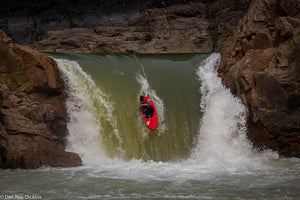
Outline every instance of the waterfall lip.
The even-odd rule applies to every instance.
[[[254,167],[260,168],[262,163],[266,160],[277,158],[278,154],[271,152],[256,152],[247,138],[246,120],[247,112],[246,108],[241,102],[241,100],[235,97],[222,85],[221,80],[217,75],[216,67],[220,61],[220,54],[214,53],[209,56],[200,64],[194,72],[197,76],[200,83],[200,87],[199,91],[202,95],[200,104],[198,109],[203,111],[202,119],[199,122],[198,135],[194,143],[195,145],[191,152],[189,157],[180,160],[176,162],[166,162],[166,166],[171,163],[176,163],[185,167],[189,167],[201,170],[210,168],[215,170]],[[68,95],[67,104],[70,120],[68,124],[69,135],[67,143],[67,149],[78,153],[81,157],[85,165],[102,165],[103,163],[108,165],[115,162],[126,165],[134,160],[139,158],[134,157],[127,159],[123,144],[124,134],[120,129],[120,125],[115,115],[115,104],[112,100],[112,97],[99,89],[90,75],[86,73],[78,63],[78,62],[65,59],[55,59],[64,78]],[[137,97],[142,94],[151,96],[156,106],[159,118],[158,136],[163,136],[168,134],[167,122],[166,117],[165,102],[157,95],[156,91],[152,85],[152,81],[149,77],[141,63],[138,63],[132,76],[137,85]],[[103,141],[102,132],[106,129],[102,125],[103,120],[110,126],[111,130],[109,137],[114,137],[118,143],[116,149],[118,155],[114,157],[109,156]],[[140,115],[137,109],[134,123],[138,128],[140,120],[140,126],[142,137],[139,142],[143,142],[149,140],[149,132],[140,119]],[[194,166],[200,164],[200,169]],[[149,163],[153,163],[150,156]],[[116,74],[114,68],[112,73]],[[142,166],[145,163],[141,161]],[[138,105],[138,97],[136,100]]]

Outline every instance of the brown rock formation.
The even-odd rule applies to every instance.
[[[249,109],[249,136],[257,145],[270,148],[279,151],[280,155],[300,157],[300,52],[300,0],[253,0],[247,13],[241,20],[231,37],[227,41],[223,47],[222,54],[222,60],[219,69],[219,73],[222,78],[225,85],[230,88],[233,94],[241,97]]]
[[[137,19],[135,24],[131,26],[124,26],[120,27],[114,26],[102,26],[91,29],[84,28],[66,29],[62,31],[49,31],[47,38],[32,45],[37,51],[52,52],[61,51],[65,52],[100,53],[114,52],[119,53],[209,53],[214,51],[218,51],[248,7],[250,0],[240,0],[233,3],[229,1],[217,1],[214,3],[205,4],[199,3],[191,3],[184,5],[179,5],[158,9],[148,9],[143,11]]]
[[[60,51],[94,53],[112,52],[131,53],[171,53],[196,52],[201,53],[212,52],[214,47],[213,42],[208,30],[209,26],[209,22],[206,15],[206,6],[201,3],[192,3],[187,5],[172,6],[167,8],[159,9],[153,9],[145,10],[139,17],[135,26],[121,27],[107,27],[103,26],[92,29],[76,28],[78,29],[69,29],[61,31],[48,32],[48,37],[44,40],[34,43],[33,46],[36,50],[49,52]]]
[[[47,31],[56,31],[74,28],[91,28],[101,26],[129,26],[134,25],[141,11],[152,8],[164,8],[172,5],[185,4],[194,1],[199,1],[199,0],[92,0],[90,1],[84,0],[14,0],[0,0],[0,29],[6,32],[8,36],[12,38],[15,43],[25,45],[29,45],[38,40],[44,39],[47,35]],[[216,1],[214,0],[200,0],[206,2]]]
[[[81,161],[78,155],[64,151],[64,138],[66,135],[66,126],[67,114],[65,104],[65,97],[63,83],[58,74],[57,64],[51,59],[38,52],[32,50],[27,47],[23,47],[13,44],[12,40],[6,36],[4,32],[0,31],[0,168],[36,168],[41,166],[64,167],[76,166],[81,165]]]

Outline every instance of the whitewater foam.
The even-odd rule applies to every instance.
[[[221,80],[217,75],[216,68],[220,62],[221,56],[217,53],[213,53],[198,67],[197,74],[201,83],[200,91],[202,95],[200,107],[204,113],[200,123],[199,134],[196,148],[193,151],[191,158],[202,163],[206,163],[212,166],[223,166],[230,167],[234,165],[252,166],[256,162],[261,160],[260,158],[264,156],[275,158],[278,157],[276,153],[265,152],[258,155],[253,148],[246,135],[247,131],[246,124],[247,111],[246,107],[242,104],[241,100],[231,94],[229,90],[222,85]]]
[[[113,134],[118,138],[119,143],[119,151],[122,152],[121,147],[121,140],[117,126],[117,122],[114,118],[113,114],[114,108],[113,104],[110,99],[109,96],[100,91],[100,90],[89,75],[85,73],[77,62],[63,59],[55,59],[58,65],[64,79],[68,96],[67,101],[67,108],[70,120],[67,125],[69,133],[68,139],[67,150],[78,153],[82,159],[84,163],[94,163],[99,161],[103,162],[103,160],[108,159],[104,146],[102,142],[101,132],[105,131],[102,125],[103,123],[110,124],[113,130]]]
[[[142,173],[144,168],[153,168],[153,173],[158,173],[157,167],[166,171],[181,170],[183,174],[192,174],[196,171],[200,171],[229,169],[246,168],[258,166],[265,160],[279,157],[276,153],[269,151],[258,153],[254,151],[252,145],[247,139],[246,134],[247,130],[245,126],[246,122],[247,110],[240,100],[232,95],[229,90],[222,85],[221,80],[217,75],[216,67],[220,61],[220,54],[213,54],[200,64],[196,72],[201,86],[200,91],[202,95],[201,101],[199,109],[203,110],[203,116],[199,125],[198,137],[193,150],[189,158],[175,163],[170,162],[164,163],[132,159],[128,161],[123,160],[126,149],[122,149],[122,139],[119,134],[118,123],[114,115],[114,105],[110,97],[102,92],[96,85],[90,76],[84,72],[77,62],[61,59],[56,59],[66,84],[68,96],[67,105],[70,121],[68,124],[68,129],[70,133],[68,139],[68,150],[78,153],[85,164],[100,164],[106,163],[106,166],[120,168],[134,166]],[[164,117],[164,103],[151,86],[142,65],[141,69],[135,74],[135,78],[140,86],[139,94],[148,95],[153,99],[158,111],[159,122],[158,133],[168,134]],[[118,154],[112,159],[108,154],[103,143],[103,134],[115,137],[119,143],[118,146]],[[149,130],[141,125],[142,131],[148,134]],[[105,128],[103,123],[111,127],[108,132]],[[138,121],[142,121],[138,115]]]

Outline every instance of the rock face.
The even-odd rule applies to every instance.
[[[0,131],[0,168],[35,168],[43,166],[64,167],[76,166],[81,165],[81,161],[78,155],[70,152],[65,152],[64,141],[66,134],[66,127],[67,115],[65,101],[64,85],[58,74],[57,66],[55,62],[42,54],[32,50],[27,47],[23,47],[13,44],[12,40],[6,36],[4,32],[0,31]]]
[[[300,0],[253,0],[247,13],[241,20],[234,31],[232,35],[223,46],[221,63],[219,67],[219,73],[222,78],[224,84],[231,89],[232,93],[242,98],[244,102],[249,108],[249,137],[253,140],[255,144],[263,148],[266,147],[276,150],[283,156],[293,156],[300,157],[300,52]]]
[[[212,52],[214,47],[212,39],[209,34],[209,22],[206,15],[206,6],[201,3],[192,3],[187,5],[173,6],[161,9],[153,9],[145,10],[138,18],[135,26],[120,27],[114,26],[104,26],[91,29],[80,28],[74,29],[69,29],[61,31],[54,31],[48,32],[48,37],[42,41],[34,43],[33,46],[36,50],[49,52],[60,51],[94,53],[112,52],[125,53],[169,53],[192,52]]]
[[[145,9],[167,7],[175,4],[186,3],[194,0],[111,0],[93,0],[89,1],[85,0],[29,0],[0,0],[0,29],[5,31],[13,40],[15,42],[19,44],[28,45],[36,41],[41,40],[46,37],[48,31],[56,31],[74,28],[92,28],[100,26],[120,26],[125,27],[134,25],[141,11]]]
[[[226,38],[230,35],[232,30],[248,7],[250,0],[236,0],[232,1],[204,0],[126,0],[122,1],[114,0],[85,1],[75,0],[49,0],[41,1],[33,0],[29,2],[20,0],[12,1],[4,0],[0,2],[0,29],[5,31],[16,43],[28,45],[40,40],[33,46],[41,51],[60,51],[83,52],[119,52],[126,53],[130,52],[145,53],[205,53],[219,50]]]
[[[226,1],[222,0],[218,0],[211,3],[209,3],[206,10],[209,22],[210,23],[209,28],[209,33],[214,43],[214,52],[220,52],[222,47],[223,47],[226,40],[232,33],[240,19],[244,16],[249,7],[251,0],[234,0]],[[213,1],[208,1],[211,2]]]
[[[47,36],[44,40],[34,43],[33,46],[36,50],[49,52],[58,51],[93,53],[105,53],[109,52],[124,53],[206,53],[218,51],[248,7],[250,0],[241,0],[234,3],[227,1],[219,1],[210,4],[196,3],[191,3],[183,5],[176,5],[165,8],[144,10],[139,16],[134,24],[130,26],[103,26],[90,29],[82,28],[68,29],[61,31],[49,31]]]

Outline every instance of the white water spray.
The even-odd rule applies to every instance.
[[[257,155],[254,151],[252,146],[246,136],[247,129],[246,128],[246,122],[247,112],[246,107],[242,104],[241,100],[233,96],[228,89],[227,89],[222,85],[221,80],[217,75],[216,68],[220,61],[220,54],[214,53],[207,58],[199,67],[197,73],[201,86],[200,90],[202,97],[200,107],[204,113],[200,123],[199,135],[196,148],[194,150],[192,156],[193,159],[206,163],[212,166],[216,166],[247,165],[255,162],[256,158],[263,156],[263,154]],[[277,157],[274,153],[271,155]]]
[[[85,73],[77,62],[63,59],[55,59],[58,65],[64,79],[68,96],[67,101],[67,108],[70,120],[68,124],[68,129],[69,133],[67,150],[78,153],[82,159],[84,163],[92,163],[103,162],[107,157],[102,143],[101,132],[104,132],[102,123],[108,124],[112,127],[114,136],[115,135],[118,139],[120,143],[121,141],[117,127],[117,122],[114,118],[113,114],[114,108],[110,98],[102,92],[100,90],[89,75]]]

